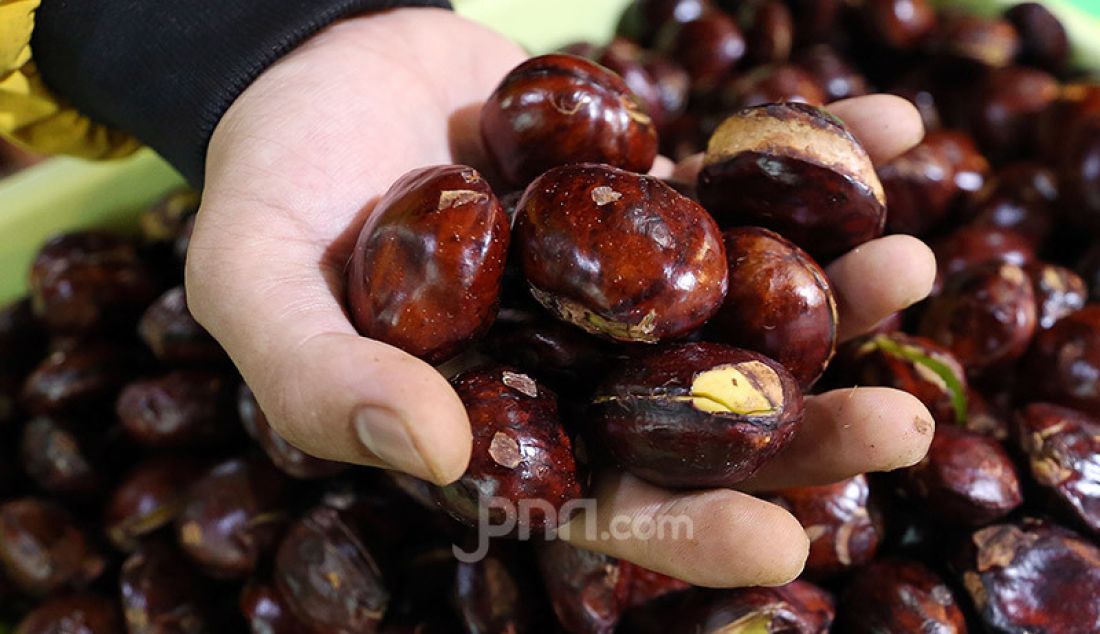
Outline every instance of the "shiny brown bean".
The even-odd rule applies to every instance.
[[[1077,523],[1100,536],[1100,420],[1071,409],[1043,403],[1033,403],[1024,408],[1017,416],[1017,438],[1024,453],[1033,478],[1063,512]]]
[[[119,395],[115,410],[124,428],[131,438],[145,446],[160,448],[176,448],[217,445],[233,437],[233,385],[228,378],[219,373],[200,371],[176,371],[159,377],[138,380],[127,385]]]
[[[976,531],[970,538],[970,551],[962,571],[962,581],[976,608],[982,624],[987,631],[1018,632],[1084,632],[1100,630],[1100,603],[1095,600],[1100,594],[1100,548],[1076,534],[1048,523],[1025,520],[1016,524],[999,524]]]
[[[699,181],[699,199],[721,224],[758,224],[774,230],[817,257],[829,259],[882,234],[885,222],[885,195],[867,153],[840,121],[822,109],[795,102],[748,108],[726,119],[710,139]]]
[[[708,326],[712,340],[756,351],[782,363],[805,390],[821,376],[836,350],[838,317],[836,300],[830,283],[821,267],[804,251],[772,231],[755,227],[729,229],[723,233],[729,270],[729,287],[722,307]]]
[[[626,362],[597,389],[592,406],[593,424],[615,460],[633,474],[661,486],[694,488],[731,485],[747,478],[791,440],[803,416],[802,396],[793,377],[778,363],[757,353],[714,343],[690,343],[666,347]]]
[[[872,502],[867,477],[861,475],[829,485],[795,488],[778,491],[768,499],[789,510],[803,526],[811,542],[805,572],[810,578],[824,578],[865,564],[873,560],[883,536],[883,525],[879,510]]]
[[[220,362],[226,359],[225,353],[217,343],[202,326],[197,323],[187,307],[185,290],[181,285],[167,291],[153,302],[144,312],[138,324],[138,334],[159,361],[175,364],[207,362]]]
[[[952,425],[938,426],[928,453],[919,463],[905,470],[900,476],[903,488],[911,499],[922,505],[926,513],[947,524],[975,527],[991,523],[1005,516],[1021,505],[1023,500],[1019,479],[1013,462],[998,440]]]
[[[591,333],[618,340],[651,343],[670,338],[683,337],[698,328],[718,310],[726,291],[727,273],[719,229],[701,206],[654,178],[635,174],[604,165],[582,164],[555,168],[532,182],[520,203],[515,226],[515,238],[526,278],[537,301],[560,318]]]
[[[570,518],[561,513],[563,506],[583,495],[583,487],[571,443],[559,419],[556,395],[519,370],[503,366],[490,366],[463,373],[453,379],[452,384],[466,408],[474,436],[472,457],[467,470],[457,482],[438,489],[435,495],[443,509],[465,523],[476,526],[483,510],[494,525],[511,524],[514,532],[528,533],[552,529]]]
[[[488,99],[481,113],[481,134],[487,151],[498,171],[513,185],[524,186],[540,174],[555,166],[585,161],[606,163],[632,171],[647,172],[657,153],[656,128],[624,81],[606,68],[581,58],[564,55],[545,55],[530,59],[511,71]]]
[[[383,581],[380,568],[364,544],[358,530],[334,508],[317,507],[304,515],[289,528],[275,558],[274,577],[276,587],[296,617],[308,626],[326,632],[375,632],[386,613],[391,596]]]
[[[360,234],[348,268],[348,296],[353,323],[362,335],[396,346],[431,363],[440,363],[458,354],[490,327],[496,315],[509,240],[509,221],[494,193],[476,170],[461,166],[437,166],[414,170],[399,178],[381,199]]]
[[[88,231],[59,236],[49,241],[39,250],[31,267],[29,282],[35,314],[54,331],[77,333],[98,331],[130,323],[155,295],[156,289],[152,275],[130,241],[115,234]]]
[[[286,522],[285,510],[287,484],[284,477],[267,462],[260,459],[233,459],[217,465],[189,488],[181,510],[175,521],[176,536],[184,552],[209,575],[222,578],[242,578],[248,576],[274,548]]]

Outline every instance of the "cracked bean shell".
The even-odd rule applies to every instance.
[[[799,103],[766,104],[744,109],[724,120],[709,140],[699,178],[699,199],[722,225],[760,225],[776,231],[820,259],[830,259],[883,234],[886,217],[885,194],[868,154],[841,121],[822,108]]]
[[[1019,633],[1036,632],[1095,632],[1100,630],[1100,548],[1075,533],[1049,523],[1025,519],[1022,523],[993,525],[973,533],[962,573],[962,581],[972,600],[986,631]]]
[[[624,469],[652,483],[669,487],[707,487],[730,486],[747,478],[788,443],[803,417],[803,398],[796,381],[782,365],[758,353],[716,343],[688,343],[663,348],[625,363],[595,392],[592,408],[593,423],[613,457]]]
[[[871,502],[869,486],[865,476],[860,475],[829,485],[792,488],[779,491],[768,499],[790,511],[803,526],[810,541],[810,549],[804,572],[811,578],[823,578],[871,562],[883,537],[883,524],[878,510]]]
[[[1024,450],[1033,480],[1071,517],[1100,537],[1100,420],[1071,409],[1043,403],[1033,403],[1023,409],[1017,417],[1017,436],[1022,450]]]
[[[514,530],[539,532],[554,528],[570,518],[559,515],[563,505],[582,496],[582,486],[571,442],[559,419],[556,395],[519,370],[503,366],[491,366],[463,373],[452,380],[452,385],[465,406],[473,434],[472,456],[467,470],[458,481],[436,490],[436,497],[441,506],[458,520],[477,526],[480,505],[486,505],[493,525],[501,525],[510,509],[521,511],[522,502],[534,500],[529,513],[518,512]],[[546,512],[545,505],[553,509],[552,513]]]

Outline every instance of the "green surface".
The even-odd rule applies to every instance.
[[[35,251],[47,238],[62,231],[90,227],[126,229],[133,226],[138,211],[166,192],[183,184],[176,172],[151,151],[145,150],[128,159],[96,163],[68,158],[54,159],[18,173],[0,183],[0,304],[24,294],[27,267]]]
[[[91,226],[132,227],[136,211],[182,183],[178,176],[152,153],[147,152],[131,159],[94,164],[72,159],[54,159],[0,182],[0,304],[24,293],[26,271],[31,255],[46,238],[61,231]],[[627,0],[453,0],[458,12],[489,25],[513,37],[531,52],[547,51],[577,40],[605,41],[610,35]],[[1075,58],[1080,65],[1100,70],[1100,0],[1048,0],[1046,4],[1062,19],[1075,43]],[[1013,4],[1015,0],[966,0],[962,2],[939,2],[980,13],[994,14]]]

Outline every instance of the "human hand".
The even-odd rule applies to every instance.
[[[482,164],[476,109],[505,74],[525,57],[513,43],[452,13],[429,9],[403,9],[343,21],[324,31],[271,67],[239,97],[218,125],[209,147],[205,190],[188,257],[187,284],[190,309],[229,352],[276,430],[301,449],[323,458],[397,469],[440,484],[455,480],[466,470],[472,436],[463,406],[440,373],[427,364],[385,344],[359,337],[344,312],[344,268],[361,226],[376,201],[395,179],[412,168],[450,162]],[[655,488],[624,474],[607,474],[597,483],[598,525],[617,515],[683,514],[693,519],[696,539],[684,542],[625,540],[585,543],[577,530],[576,542],[703,585],[778,584],[798,574],[807,553],[806,536],[789,513],[739,491],[671,492]],[[793,443],[744,487],[750,490],[832,481],[862,472],[891,469],[915,463],[925,452],[932,433],[931,416],[913,397],[897,391],[871,388],[824,394],[807,399],[805,423]],[[842,335],[848,339],[928,294],[935,268],[930,251],[916,240],[895,236],[870,242],[833,263],[828,270],[838,294]],[[836,104],[832,110],[848,122],[876,160],[884,160],[916,144],[921,134],[918,114],[900,99],[878,96]]]

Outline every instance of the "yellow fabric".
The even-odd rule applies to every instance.
[[[129,136],[96,123],[50,93],[42,81],[31,58],[30,41],[34,25],[34,14],[41,0],[0,0],[0,134],[34,152],[45,154],[65,154],[93,159],[117,158],[131,154],[141,145]]]

